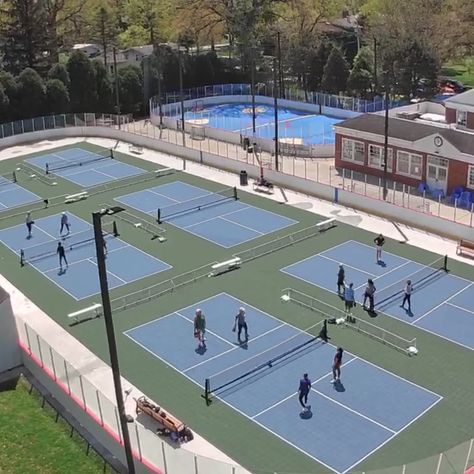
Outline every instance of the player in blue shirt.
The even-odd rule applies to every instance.
[[[309,378],[307,373],[305,373],[300,381],[298,392],[299,394],[299,401],[304,411],[305,410],[309,410],[311,406],[307,405],[308,395],[311,388],[311,382]]]

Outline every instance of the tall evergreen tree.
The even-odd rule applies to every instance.
[[[333,46],[330,42],[326,41],[322,41],[312,56],[310,60],[309,68],[308,87],[310,91],[316,91],[320,89],[324,71],[325,66],[332,50]]]
[[[59,80],[67,87],[69,87],[70,81],[69,74],[66,65],[59,63],[55,64],[54,64],[48,72],[48,79],[55,79]]]
[[[42,79],[36,71],[30,68],[25,68],[18,77],[18,92],[19,110],[21,118],[27,118],[40,116],[44,114],[45,98],[45,89]]]
[[[347,84],[347,89],[353,93],[364,98],[368,96],[372,88],[372,79],[373,75],[372,70],[370,52],[367,48],[362,48],[357,55],[354,61],[354,64],[349,76]]]
[[[91,62],[83,52],[76,51],[69,58],[67,65],[70,81],[69,91],[71,104],[71,112],[88,112],[96,110],[97,106],[97,88],[96,83],[95,70]]]
[[[9,114],[10,110],[9,105],[9,99],[7,94],[3,85],[0,84],[0,122],[2,122],[6,121],[10,119]]]
[[[349,67],[340,49],[335,47],[332,50],[324,69],[322,81],[322,87],[323,91],[334,94],[337,94],[346,90],[347,81],[349,74]]]
[[[98,60],[95,60],[91,62],[95,71],[95,75],[97,95],[97,106],[95,111],[102,113],[108,113],[112,111],[114,103],[114,92],[112,83],[107,74],[104,64]]]
[[[143,86],[142,73],[139,68],[132,66],[128,66],[119,70],[119,91],[121,110],[124,113],[133,113],[137,112],[142,108],[143,102]]]
[[[52,113],[59,114],[68,112],[70,103],[68,90],[63,82],[58,79],[51,79],[46,82],[45,93],[47,110]]]
[[[18,84],[16,79],[11,73],[4,71],[0,71],[0,84],[4,89],[5,93],[8,98],[9,107],[8,120],[13,120],[20,117],[19,113],[18,102]]]
[[[2,43],[3,55],[3,63],[6,69],[12,73],[17,74],[27,67],[33,68],[39,70],[43,70],[47,61],[45,54],[48,48],[47,33],[45,26],[46,21],[46,17],[42,2],[35,0],[6,0],[3,4],[1,11],[3,19],[0,34],[3,39]]]

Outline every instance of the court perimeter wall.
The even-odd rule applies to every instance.
[[[341,189],[302,178],[282,173],[272,170],[266,170],[266,177],[276,185],[330,201],[334,201],[345,206],[363,211],[456,240],[466,239],[471,241],[473,237],[473,231],[472,227],[443,219],[438,217],[402,207],[397,206],[390,203],[357,194]],[[245,169],[250,177],[257,178],[260,173],[260,167],[247,164],[199,150],[185,147],[150,137],[115,128],[98,126],[89,127],[75,127],[47,130],[22,134],[6,138],[0,140],[0,148],[4,148],[17,145],[44,140],[51,140],[72,137],[96,137],[113,139],[123,141],[216,168],[237,173]]]

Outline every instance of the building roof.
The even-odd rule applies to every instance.
[[[148,45],[144,45],[131,47],[123,51],[133,51],[138,53],[142,55],[143,56],[148,56],[152,54],[154,50],[154,46],[152,44]]]
[[[389,118],[389,137],[407,141],[414,142],[429,136],[436,134],[441,136],[455,147],[462,153],[470,155],[474,155],[474,133],[471,133],[450,128],[445,128],[438,125],[431,125],[403,119],[393,118]],[[347,129],[376,134],[384,137],[385,116],[376,114],[364,114],[357,117],[351,118],[335,125],[335,129]]]
[[[474,89],[472,89],[456,95],[445,100],[446,103],[451,104],[459,104],[471,106],[474,106]]]

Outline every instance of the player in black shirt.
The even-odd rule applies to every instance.
[[[385,239],[382,234],[379,234],[374,240],[374,242],[376,246],[376,263],[378,264],[382,259],[382,248],[385,242]]]

